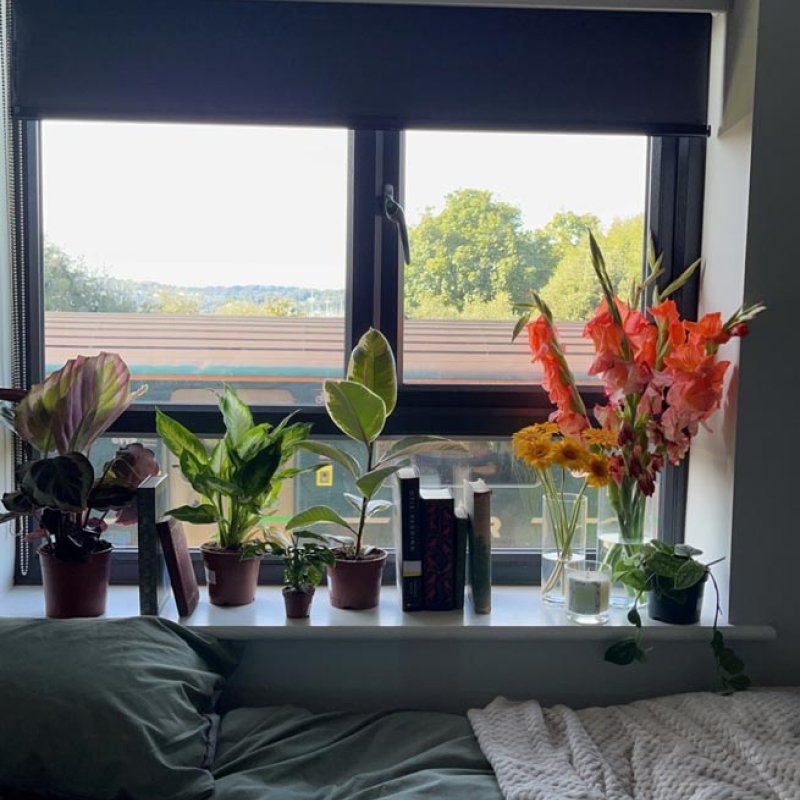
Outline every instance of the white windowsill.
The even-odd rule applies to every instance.
[[[567,623],[562,610],[542,607],[538,587],[497,586],[492,589],[492,614],[476,615],[468,604],[464,611],[403,613],[400,608],[397,590],[394,586],[382,586],[380,606],[369,611],[346,611],[333,608],[329,603],[326,586],[317,590],[309,620],[286,620],[280,587],[259,587],[254,604],[235,608],[220,608],[209,604],[203,587],[197,611],[180,622],[191,628],[229,639],[282,639],[295,638],[475,640],[611,640],[632,631],[623,611],[613,609],[610,623],[604,626],[587,626]],[[41,586],[17,586],[0,596],[0,617],[44,617],[44,608]],[[647,620],[643,610],[649,641],[706,640],[713,618],[705,613],[700,625],[673,626]],[[139,615],[138,586],[114,586],[109,591],[107,617],[114,618]],[[768,625],[729,626],[724,622],[726,639],[742,641],[763,641],[776,639],[776,630]],[[170,596],[161,615],[169,619],[178,620],[174,601]]]

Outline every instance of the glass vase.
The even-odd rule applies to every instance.
[[[597,560],[613,569],[619,560],[636,555],[643,544],[651,540],[657,528],[653,515],[656,504],[653,499],[637,493],[627,511],[627,525],[622,525],[607,491],[600,491],[598,498],[597,550]],[[618,581],[612,582],[610,601],[611,607],[629,609],[633,604],[637,594],[635,590]],[[646,596],[639,600],[639,605],[646,605]]]
[[[563,605],[565,601],[565,571],[566,565],[573,562],[585,560],[586,554],[587,519],[587,498],[582,495],[563,493],[554,498],[544,497],[541,570],[541,595],[544,603],[558,605]]]

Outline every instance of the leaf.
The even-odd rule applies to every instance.
[[[397,458],[406,458],[412,455],[425,452],[451,452],[468,453],[467,448],[462,444],[444,437],[428,435],[405,436],[393,444],[379,463],[384,464]]]
[[[136,495],[136,489],[124,486],[102,484],[95,487],[90,491],[87,503],[87,507],[97,510],[116,509],[120,509],[128,505]]]
[[[361,476],[356,482],[357,487],[369,501],[381,487],[387,478],[401,469],[406,464],[402,463],[385,467],[379,467]]]
[[[734,691],[743,691],[753,684],[751,680],[746,674],[738,674],[726,679],[726,684]]]
[[[143,387],[136,392],[130,392],[130,374],[124,361],[116,354],[103,352],[96,356],[81,356],[68,360],[62,368],[50,374],[43,383],[33,386],[16,408],[14,426],[20,437],[44,453],[56,450],[61,456],[71,452],[87,453],[92,444],[147,388]]]
[[[366,517],[370,517],[379,512],[392,507],[393,505],[392,501],[380,499],[381,500],[371,500],[367,502]],[[357,513],[360,514],[362,509],[364,498],[345,491],[344,496]]]
[[[704,579],[707,571],[704,565],[692,560],[687,560],[681,565],[673,579],[673,591],[680,591],[693,587]]]
[[[531,314],[529,313],[525,313],[519,318],[515,324],[512,334],[511,340],[513,343],[522,331],[529,323]]]
[[[227,433],[235,449],[238,449],[248,431],[252,428],[254,424],[252,415],[248,407],[241,399],[232,387],[226,384],[223,392],[218,399],[218,404],[224,420]]]
[[[61,456],[43,459],[26,464],[20,488],[37,506],[73,513],[82,511],[87,507],[88,497],[94,481],[94,470],[86,457],[79,453],[74,452]]]
[[[386,417],[394,411],[397,398],[397,382],[395,358],[388,340],[378,329],[370,328],[361,338],[353,350],[348,363],[347,379],[366,387],[379,396],[384,401]]]
[[[701,259],[699,258],[694,262],[677,278],[666,287],[659,292],[659,301],[663,300],[686,284],[701,264]]]
[[[702,555],[702,551],[690,545],[682,543],[674,545],[673,550],[674,554],[679,557],[691,558],[695,556]]]
[[[175,508],[166,513],[177,520],[184,522],[195,524],[211,524],[217,522],[217,513],[213,505],[209,504],[201,504],[203,505],[193,506],[186,505]]]
[[[323,388],[326,408],[330,417],[340,430],[352,439],[368,445],[378,437],[385,423],[386,413],[384,401],[376,394],[366,387],[351,381],[324,381]]]
[[[684,562],[664,553],[657,552],[646,558],[646,570],[658,576],[671,579],[675,578]]]
[[[189,452],[198,461],[202,464],[207,464],[209,460],[208,452],[200,439],[181,424],[168,416],[156,407],[156,429],[158,434],[170,451],[180,460],[184,452]]]
[[[628,637],[613,644],[606,649],[604,656],[605,661],[618,665],[627,665],[638,659],[638,654],[642,652],[635,637]]]
[[[33,512],[36,508],[31,499],[28,495],[21,491],[3,493],[2,500],[3,504],[7,510],[12,513],[15,517],[20,514],[28,514]]]
[[[630,623],[638,628],[642,628],[642,622],[641,617],[638,610],[635,605],[628,611],[627,618]]]
[[[307,509],[295,515],[287,522],[285,526],[287,530],[291,530],[300,527],[322,522],[327,522],[335,524],[346,529],[355,535],[355,532],[349,524],[333,509],[327,506],[318,505]]]
[[[738,657],[732,649],[725,647],[717,654],[717,657],[720,667],[732,675],[735,675],[743,672],[745,668],[744,662]]]
[[[234,477],[234,481],[241,489],[245,497],[254,498],[264,495],[270,490],[273,477],[282,459],[280,442],[275,442],[264,449],[237,471]]]
[[[357,478],[361,470],[360,466],[356,460],[348,453],[330,444],[318,441],[306,440],[298,444],[299,448],[323,457],[342,465],[354,478]]]

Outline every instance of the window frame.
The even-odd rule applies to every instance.
[[[344,372],[348,352],[371,325],[380,328],[393,346],[402,376],[402,265],[397,227],[382,216],[381,200],[385,184],[391,184],[401,205],[404,197],[404,136],[401,130],[354,130],[348,134],[347,241]],[[385,426],[386,435],[437,434],[454,437],[507,437],[525,425],[545,420],[553,409],[542,386],[421,385],[400,383],[396,410]],[[42,242],[41,130],[39,120],[17,121],[13,127],[15,233],[14,276],[16,386],[26,387],[43,379],[44,333]],[[663,277],[664,286],[700,255],[701,243],[706,140],[704,136],[660,135],[648,136],[647,195],[645,201],[645,230],[651,231],[658,251],[663,251],[668,272]],[[659,516],[660,536],[668,542],[683,541],[688,473],[688,459],[678,467],[667,466],[661,476]],[[494,582],[500,584],[539,583],[540,554],[533,550],[500,548],[493,553]],[[212,406],[174,405],[169,410],[176,419],[202,437],[223,434],[221,419]],[[155,406],[142,402],[129,410],[109,428],[109,434],[128,437],[152,436],[155,432]],[[137,550],[118,547],[113,563],[113,583],[138,584]],[[322,407],[301,407],[296,419],[313,423],[316,435],[334,435],[338,433]],[[15,583],[41,583],[38,560],[29,556],[27,574],[20,569],[21,547],[31,556],[31,547],[17,538],[15,558]],[[693,280],[675,298],[684,316],[697,315],[697,280]],[[286,407],[254,407],[255,421],[276,423],[288,413]],[[260,576],[262,581],[281,582],[280,561],[265,557]],[[588,387],[580,392],[589,409],[605,397],[601,388]],[[383,582],[394,582],[394,559],[391,553]],[[199,550],[194,557],[195,572],[202,578]]]

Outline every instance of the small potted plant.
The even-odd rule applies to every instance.
[[[275,506],[283,479],[291,478],[298,470],[285,467],[299,443],[305,440],[311,426],[301,423],[289,424],[291,415],[274,427],[267,423],[255,424],[250,410],[231,387],[226,385],[217,402],[227,431],[211,451],[196,435],[157,408],[156,413],[157,430],[169,450],[178,458],[182,474],[201,498],[198,505],[176,507],[169,512],[174,518],[188,523],[217,525],[214,539],[201,547],[208,584],[209,598],[212,604],[224,606],[246,605],[254,600],[261,556],[266,543],[260,536],[264,530],[262,519]]]
[[[326,564],[331,566],[336,562],[332,552],[324,543],[324,537],[307,532],[300,536],[289,533],[269,532],[266,543],[272,554],[282,558],[284,563],[284,582],[283,593],[287,619],[301,619],[308,618],[316,587],[320,583]]]
[[[368,609],[378,605],[382,575],[387,553],[364,542],[365,525],[369,517],[392,506],[391,501],[375,498],[388,478],[408,463],[409,457],[420,452],[463,449],[460,445],[438,436],[410,436],[399,439],[379,458],[376,445],[387,419],[396,407],[397,383],[395,358],[387,339],[377,330],[371,327],[361,338],[349,358],[346,380],[327,380],[323,385],[326,409],[332,421],[342,433],[363,446],[363,456],[359,459],[329,443],[305,440],[299,446],[341,466],[354,483],[356,493],[345,493],[345,497],[358,515],[354,526],[331,507],[319,505],[300,512],[286,523],[287,530],[294,530],[318,523],[331,523],[343,533],[343,537],[334,537],[340,544],[334,551],[336,565],[328,567],[331,603],[337,608]]]
[[[716,604],[710,644],[723,691],[736,691],[746,689],[750,684],[750,679],[744,672],[744,664],[726,644],[718,626],[719,615],[721,611],[719,589],[710,568],[715,562],[703,563],[695,559],[702,551],[685,544],[670,545],[657,540],[642,545],[641,549],[630,557],[620,559],[614,566],[614,577],[636,593],[638,601],[644,593],[648,593],[648,615],[652,619],[673,624],[694,624],[699,622],[705,585],[710,578],[714,587]],[[628,613],[628,619],[637,629],[636,636],[624,639],[608,648],[605,658],[612,663],[623,665],[646,660],[646,651],[641,647],[642,621],[635,604]]]
[[[160,472],[153,452],[136,443],[120,448],[97,476],[88,457],[93,444],[147,387],[131,393],[129,370],[117,354],[102,353],[93,357],[77,356],[30,390],[13,409],[4,405],[2,418],[17,435],[42,454],[40,458],[23,463],[16,471],[17,490],[2,495],[6,513],[0,515],[0,523],[19,517],[34,517],[39,525],[25,537],[30,541],[43,541],[39,549],[47,617],[57,618],[101,616],[105,611],[112,547],[102,536],[107,527],[106,516],[114,511],[114,524],[129,524],[135,521],[135,491],[145,478]]]

